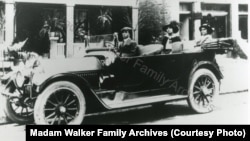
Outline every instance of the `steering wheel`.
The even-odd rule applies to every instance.
[[[115,47],[113,46],[115,46],[113,42],[109,41],[105,41],[104,46],[104,47],[113,48]]]

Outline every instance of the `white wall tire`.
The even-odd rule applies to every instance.
[[[215,102],[216,98],[219,94],[219,82],[215,75],[209,70],[204,68],[198,70],[190,77],[192,77],[189,83],[188,92],[188,103],[193,110],[198,113],[206,113],[211,112],[214,110],[215,106]]]
[[[80,88],[76,85],[70,82],[66,81],[59,81],[53,83],[46,88],[45,89],[38,97],[35,103],[34,110],[34,115],[35,123],[38,124],[60,125],[62,124],[77,125],[81,124],[84,118],[86,110],[86,103],[84,95]]]

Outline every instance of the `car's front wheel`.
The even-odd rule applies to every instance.
[[[215,106],[214,105],[214,101],[216,97],[219,93],[219,83],[217,78],[216,77],[210,70],[206,69],[199,69],[190,77],[192,77],[189,83],[188,94],[188,102],[191,108],[198,113],[207,113],[213,111]]]
[[[81,124],[84,118],[85,113],[86,109],[86,103],[84,95],[77,85],[67,81],[60,81],[53,83],[46,88],[38,97],[35,104],[34,109],[34,115],[35,123],[38,124],[48,124],[53,125],[58,124],[56,125],[65,124],[77,124],[77,125]]]
[[[0,95],[0,102],[2,105],[3,110],[7,117],[9,119],[13,122],[21,124],[24,124],[29,123],[33,121],[33,102],[26,96],[22,94],[20,94],[21,92],[21,90],[17,90],[14,86],[10,86],[4,90],[8,93],[15,94],[17,93],[21,95],[20,97],[16,96],[9,97],[2,95]]]

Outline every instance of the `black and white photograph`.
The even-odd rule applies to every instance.
[[[0,0],[0,139],[6,141],[25,141],[25,125],[154,125],[250,125],[249,78],[249,64],[248,57],[250,48],[249,39],[250,34],[249,25],[249,0]]]

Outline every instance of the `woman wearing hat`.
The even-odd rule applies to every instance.
[[[162,28],[165,33],[165,34],[162,41],[162,45],[164,46],[163,50],[166,51],[171,51],[172,49],[172,43],[176,42],[180,42],[181,40],[181,38],[177,35],[176,34],[179,30],[178,23],[175,21],[171,21],[170,24],[163,26],[163,28]]]
[[[197,45],[201,45],[205,43],[211,42],[212,40],[212,34],[213,30],[211,26],[209,24],[205,23],[206,24],[202,24],[199,29],[201,34],[201,36],[199,40],[197,41],[196,42]]]

